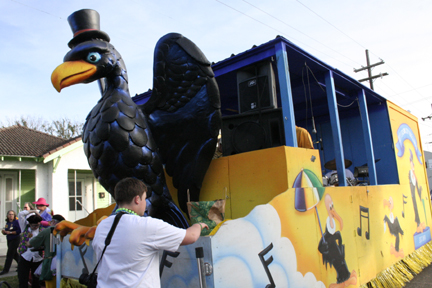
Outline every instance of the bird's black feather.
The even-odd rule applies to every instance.
[[[148,122],[161,155],[167,174],[173,177],[173,184],[178,190],[178,199],[180,207],[186,212],[187,192],[189,190],[191,201],[199,201],[199,194],[204,177],[214,154],[221,123],[220,103],[219,92],[210,63],[198,47],[188,39],[179,34],[171,33],[161,38],[156,46],[154,56],[154,77],[152,94],[148,102],[143,106],[143,110],[148,116]]]

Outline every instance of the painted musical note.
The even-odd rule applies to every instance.
[[[160,278],[162,275],[162,273],[165,266],[169,268],[171,268],[171,267],[173,263],[167,260],[167,256],[172,256],[170,257],[176,258],[179,256],[180,252],[172,252],[164,250],[163,253],[160,263]]]
[[[408,198],[409,197],[403,194],[403,206],[402,217],[405,218],[404,207],[405,204],[407,204],[407,201],[404,200]]]
[[[272,262],[273,261],[273,257],[271,256],[266,260],[264,259],[264,255],[268,253],[273,247],[273,245],[271,242],[269,246],[268,246],[262,251],[258,254],[261,261],[263,265],[270,282],[265,288],[275,288],[276,286],[273,280],[272,276],[268,267]]]
[[[370,238],[370,227],[369,212],[369,208],[361,206],[359,206],[360,210],[359,212],[360,216],[360,227],[357,228],[358,235],[361,236],[362,236],[362,218],[367,218],[368,220],[368,226],[367,230],[369,231],[365,231],[365,236],[368,241]]]

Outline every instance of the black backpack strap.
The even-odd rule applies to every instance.
[[[123,212],[120,212],[118,213],[117,213],[113,222],[113,224],[109,232],[105,241],[105,248],[110,244],[111,240],[111,239],[116,228],[122,215],[127,213]],[[101,256],[102,257],[103,253]]]
[[[113,224],[109,232],[105,241],[105,246],[103,250],[99,260],[92,273],[90,274],[95,274],[95,272],[103,256],[108,245],[110,244],[111,240],[111,239],[119,221],[123,214],[127,214],[124,212],[121,212],[117,213],[113,222]]]

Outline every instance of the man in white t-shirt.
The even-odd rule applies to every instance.
[[[127,212],[121,218],[115,230],[110,244],[107,248],[98,267],[98,287],[147,287],[151,288],[160,287],[159,268],[159,250],[165,250],[174,252],[182,245],[192,244],[198,239],[203,228],[209,228],[205,223],[197,223],[185,230],[173,226],[161,220],[150,217],[142,217],[146,209],[146,196],[147,186],[142,182],[133,178],[127,178],[120,181],[115,188],[115,199],[119,208],[117,212]],[[98,261],[105,246],[105,240],[116,216],[113,215],[104,220],[98,225],[92,244]]]

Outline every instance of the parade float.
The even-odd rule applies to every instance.
[[[163,287],[400,287],[431,262],[430,239],[431,205],[424,158],[418,123],[414,116],[342,72],[323,62],[286,39],[279,36],[270,41],[211,65],[220,95],[220,102],[201,97],[202,101],[212,101],[211,113],[216,113],[216,122],[221,114],[221,125],[212,123],[212,129],[220,127],[221,156],[197,166],[204,172],[191,201],[208,202],[221,199],[225,202],[225,220],[217,225],[208,236],[202,236],[195,244],[181,247],[178,252],[161,251],[160,272]],[[114,207],[96,211],[68,228],[55,228],[63,240],[58,245],[57,286],[66,286],[67,279],[78,279],[83,271],[91,272],[97,261],[90,244],[97,220],[111,213]],[[170,195],[153,185],[155,197],[164,197],[182,208],[186,199],[185,190],[194,190],[193,185],[182,186],[172,168],[169,157],[163,154],[163,146],[161,158],[165,168],[164,180]],[[163,107],[153,97],[165,88],[160,86],[132,98],[137,107]],[[151,130],[160,128],[162,132],[150,131],[162,140],[169,129],[155,122],[166,120],[166,115],[151,116],[152,108],[143,109]],[[112,115],[96,116],[96,112],[89,113],[91,131],[103,118],[113,127],[128,125]],[[314,149],[298,147],[296,126],[306,128],[311,135]],[[105,154],[93,148],[107,133],[106,129],[82,139],[92,154]],[[189,50],[192,45],[176,40],[186,53],[205,67],[206,59]],[[88,156],[95,175],[109,172],[95,165],[102,162]],[[118,103],[118,97],[109,103],[127,114],[128,110]],[[111,85],[103,78],[100,82],[102,95]],[[211,148],[215,151],[217,135],[210,133]],[[103,103],[95,109],[104,111],[112,109]],[[216,89],[203,85],[197,89],[201,91]],[[109,38],[99,35],[100,41],[109,42]],[[212,117],[199,120],[208,123]],[[120,143],[113,150],[120,149]]]

